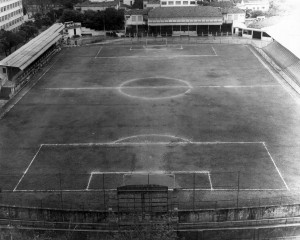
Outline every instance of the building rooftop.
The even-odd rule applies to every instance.
[[[75,7],[111,7],[115,6],[119,4],[119,0],[113,0],[115,1],[100,2],[96,2],[84,1],[86,2],[76,4]]]
[[[245,11],[239,8],[235,7],[230,7],[226,8],[221,8],[222,13],[225,14],[245,14]]]
[[[147,15],[149,11],[149,9],[129,9],[131,10],[126,10],[125,13],[125,15]]]
[[[64,28],[64,25],[60,23],[56,23],[36,37],[4,59],[0,63],[0,65],[18,68],[21,70],[23,70],[36,60],[40,56],[51,46],[61,38],[61,32]]]
[[[206,17],[221,17],[222,19],[222,14],[220,10],[217,8],[209,6],[187,6],[185,7],[158,7],[153,9],[149,11],[149,15],[148,13],[149,18],[180,18],[185,17],[185,18]]]

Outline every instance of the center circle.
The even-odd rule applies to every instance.
[[[182,96],[191,91],[192,86],[186,81],[179,79],[163,77],[150,77],[146,78],[133,79],[126,81],[119,86],[119,92],[129,97],[138,98],[148,100],[157,100],[162,99],[173,98]]]

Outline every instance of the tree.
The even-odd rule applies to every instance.
[[[105,28],[108,30],[118,30],[123,28],[124,26],[124,10],[118,10],[111,8],[107,8],[104,13],[105,13]]]
[[[257,10],[258,11],[253,11],[251,12],[251,16],[252,18],[256,18],[258,16],[262,16],[265,14],[261,11]]]
[[[71,10],[67,9],[65,10],[64,10],[62,15],[60,19],[61,22],[67,22],[71,21],[76,22],[82,22],[83,18],[83,17],[82,13],[79,12],[75,10]]]
[[[35,23],[29,22],[25,22],[22,26],[21,24],[20,30],[24,32],[25,32],[25,40],[27,41],[38,33],[38,29],[37,28],[34,24]]]
[[[24,38],[21,34],[10,31],[1,30],[0,35],[0,41],[3,52],[5,52],[6,56],[10,55],[14,47],[16,51],[17,46],[21,43],[24,42]]]

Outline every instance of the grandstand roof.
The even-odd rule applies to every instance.
[[[27,67],[46,51],[47,49],[61,38],[60,32],[64,29],[64,25],[60,23],[56,23],[33,39],[23,46],[1,61],[0,60],[0,65],[5,66],[14,67],[23,70]]]
[[[150,19],[151,18],[186,18],[205,17],[222,17],[221,11],[217,8],[209,6],[187,6],[185,7],[158,7],[151,10],[148,15]]]
[[[147,15],[150,9],[131,9],[129,10],[125,10],[125,15]]]
[[[282,45],[294,54],[299,58],[300,58],[300,33],[298,30],[300,27],[300,16],[299,12],[297,12],[285,18],[279,23],[273,26],[264,28],[262,29],[266,32],[273,38]]]

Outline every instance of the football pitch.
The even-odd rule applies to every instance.
[[[296,95],[286,88],[267,65],[260,60],[251,47],[244,45],[206,44],[192,45],[150,45],[145,46],[137,45],[98,45],[63,49],[39,80],[24,96],[19,98],[9,111],[2,115],[0,122],[1,146],[0,151],[1,161],[0,175],[1,187],[4,191],[23,192],[63,191],[68,192],[88,192],[106,190],[114,190],[121,186],[141,184],[156,184],[168,186],[169,189],[229,192],[238,190],[248,192],[299,192],[300,173],[300,106]]]

